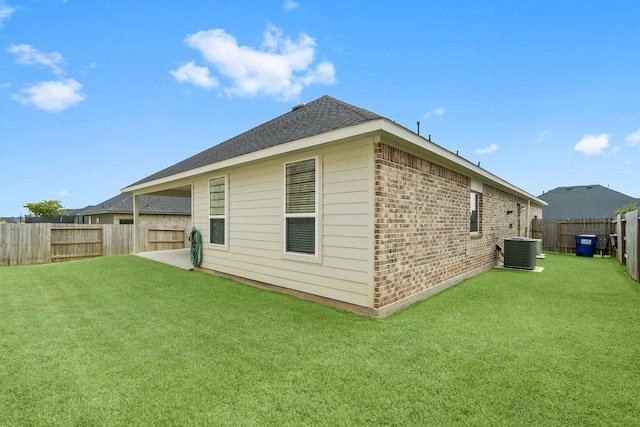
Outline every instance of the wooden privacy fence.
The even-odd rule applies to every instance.
[[[611,254],[611,245],[608,244],[610,235],[615,233],[615,223],[613,219],[546,219],[534,219],[532,222],[532,238],[538,239],[542,239],[543,245],[543,250],[548,251],[564,253],[575,253],[576,246],[575,235],[596,235],[598,238],[596,245],[596,252],[602,254]]]
[[[146,232],[148,246],[150,251],[155,251],[177,249],[184,248],[187,238],[187,231],[184,229],[171,229],[149,228],[147,234]]]
[[[134,249],[134,224],[104,224],[100,225],[36,223],[24,224],[11,224],[1,223],[0,228],[0,266],[44,263],[111,255],[132,253]],[[184,248],[188,246],[188,236],[190,231],[187,227],[175,228],[160,228],[142,224],[139,228],[141,252]]]
[[[640,282],[640,211],[636,210],[622,215],[618,215],[616,219],[570,219],[566,220],[550,219],[533,219],[532,224],[532,237],[543,241],[543,250],[568,253],[575,253],[575,235],[585,234],[598,236],[596,247],[596,252],[605,255],[612,255],[625,265],[630,276],[635,280]],[[617,247],[612,247],[610,237],[614,233],[617,238]]]
[[[77,259],[102,256],[103,244],[104,240],[102,227],[56,227],[50,229],[51,241],[51,252],[50,256],[52,262],[62,261],[72,259]]]
[[[616,219],[616,231],[618,243],[617,253],[617,257],[620,262],[625,265],[630,276],[635,280],[640,282],[640,211],[636,210],[623,215],[618,215]]]

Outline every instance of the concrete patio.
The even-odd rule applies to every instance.
[[[183,249],[143,252],[137,253],[135,255],[145,258],[171,265],[180,268],[187,270],[191,270],[194,268],[191,262],[190,255],[190,248],[185,248]]]

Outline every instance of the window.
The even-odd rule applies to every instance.
[[[210,179],[210,243],[221,245],[225,245],[226,215],[226,178],[224,177]]]
[[[316,206],[317,202],[316,193],[316,158],[285,164],[286,185],[285,218],[285,252],[316,255]]]
[[[480,203],[480,194],[473,192],[470,195],[470,233],[480,233],[480,215],[479,211]]]

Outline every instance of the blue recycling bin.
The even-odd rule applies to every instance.
[[[576,256],[593,257],[596,248],[597,236],[595,235],[575,235],[576,243]]]

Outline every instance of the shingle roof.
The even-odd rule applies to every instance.
[[[235,157],[304,138],[382,118],[380,115],[344,102],[329,96],[325,95],[299,108],[295,108],[284,114],[197,154],[149,176],[133,184],[136,185],[162,178]]]
[[[624,194],[599,185],[558,187],[537,197],[547,202],[548,206],[543,207],[543,218],[614,218],[616,209],[630,203],[640,203],[640,200]]]
[[[191,200],[187,197],[175,197],[151,195],[141,195],[139,198],[139,213],[144,214],[186,215],[191,215]],[[123,193],[96,205],[85,208],[80,213],[80,215],[90,215],[110,213],[133,213],[133,194]]]

